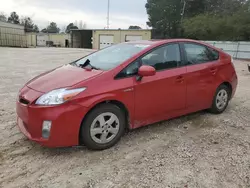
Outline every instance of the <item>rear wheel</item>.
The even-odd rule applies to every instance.
[[[115,105],[111,104],[103,104],[97,107],[88,114],[85,120],[82,125],[81,134],[81,138],[82,142],[87,148],[95,150],[103,150],[111,147],[117,143],[120,139],[124,132],[125,128],[125,117],[123,112],[120,108]]]
[[[214,97],[212,107],[210,108],[210,112],[215,114],[219,114],[224,112],[227,107],[230,100],[231,91],[230,90],[226,85],[222,85],[217,88],[216,93]]]

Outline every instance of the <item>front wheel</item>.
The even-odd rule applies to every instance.
[[[120,139],[124,132],[125,128],[125,117],[123,112],[120,108],[115,105],[111,104],[102,104],[91,111],[87,116],[85,120],[82,125],[81,132],[81,140],[82,142],[87,148],[95,150],[103,150],[111,147],[117,143]]]
[[[212,107],[210,108],[210,112],[216,114],[220,114],[224,112],[227,107],[230,100],[230,95],[231,93],[229,88],[225,85],[222,85],[217,88],[216,93],[214,97]]]

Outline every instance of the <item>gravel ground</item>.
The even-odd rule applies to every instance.
[[[45,148],[29,141],[20,133],[16,125],[15,102],[17,92],[28,80],[42,72],[66,63],[80,57],[89,52],[81,49],[66,49],[44,48],[29,49],[7,48],[0,48],[0,172],[0,187],[26,187],[35,188],[58,187],[62,188],[73,187],[79,188],[96,187],[105,188],[122,187],[126,188],[147,187],[165,188],[170,187],[176,188],[199,187],[203,188],[224,187],[228,188],[245,187],[250,187],[250,75],[246,67],[247,63],[242,61],[234,61],[239,77],[239,86],[235,97],[224,114],[220,115],[212,115],[206,112],[201,112],[135,130],[126,134],[116,146],[110,149],[98,152],[90,151],[83,147],[56,149]]]

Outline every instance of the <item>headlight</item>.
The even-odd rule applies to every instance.
[[[72,89],[68,90],[65,88],[61,88],[63,89],[59,89],[51,91],[41,96],[41,97],[37,99],[36,104],[39,105],[57,105],[62,104],[71,99],[77,95],[81,92],[82,92],[87,89],[86,88]]]

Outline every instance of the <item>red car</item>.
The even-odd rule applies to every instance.
[[[100,150],[108,148],[117,143],[123,134],[125,129],[133,129],[190,113],[202,110],[209,109],[212,113],[219,114],[225,110],[235,93],[237,85],[237,76],[233,65],[231,56],[222,51],[207,44],[192,40],[178,39],[171,40],[151,41],[141,41],[124,43],[112,46],[96,52],[73,62],[45,73],[29,81],[20,91],[16,106],[19,128],[29,139],[48,147],[63,147],[79,145],[84,145],[90,149]]]

